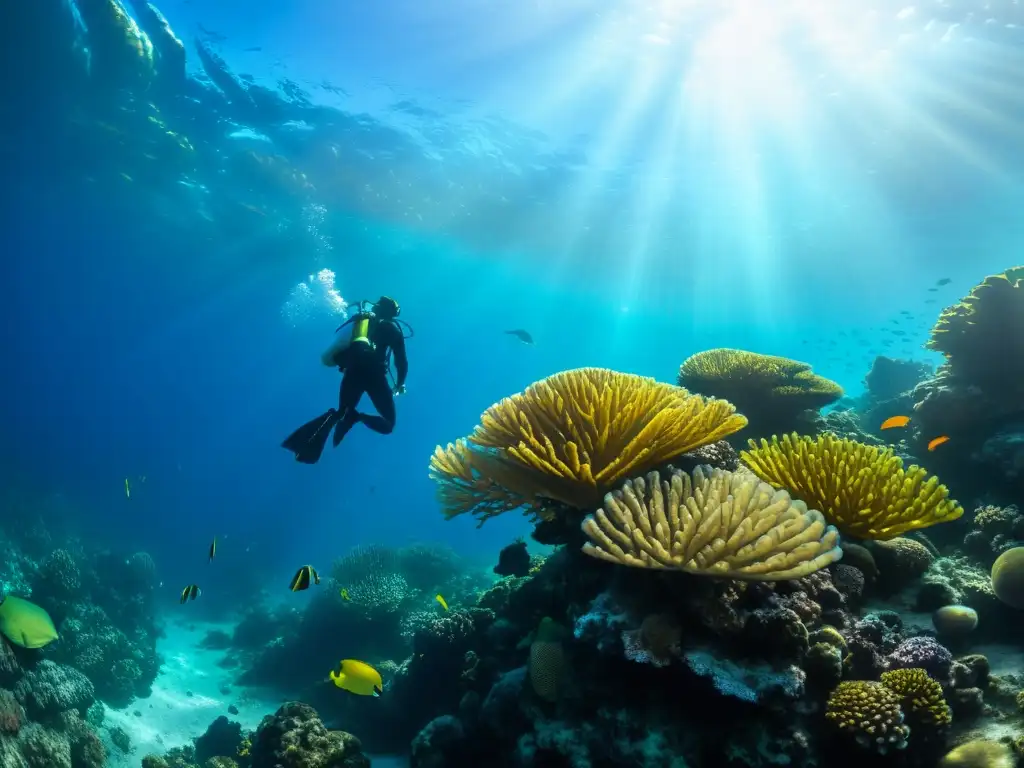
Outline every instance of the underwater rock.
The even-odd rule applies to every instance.
[[[24,760],[22,764],[27,768],[72,768],[71,742],[61,731],[35,723],[30,723],[23,728],[19,736],[17,743]],[[4,763],[5,766],[17,766],[19,763]]]
[[[904,537],[897,537],[889,540],[872,542],[870,549],[881,574],[880,585],[884,585],[890,593],[897,591],[924,574],[935,559],[926,546],[919,541]]]
[[[21,727],[25,719],[25,714],[21,705],[11,691],[0,689],[0,736],[7,735],[17,734]]]
[[[177,93],[185,85],[186,71],[186,54],[184,45],[172,30],[168,21],[156,6],[145,0],[130,0],[135,15],[143,31],[152,42],[156,56],[155,68],[157,82],[170,95]]]
[[[466,734],[459,719],[449,715],[443,715],[429,722],[412,741],[410,768],[443,768],[459,764],[459,749]]]
[[[797,660],[801,659],[809,648],[808,631],[797,613],[787,608],[759,608],[752,612],[744,627],[743,635],[745,646],[758,649],[759,655],[767,658]]]
[[[895,669],[918,668],[924,669],[933,679],[946,684],[950,679],[952,660],[952,654],[935,640],[928,637],[912,637],[900,643],[894,651],[888,655],[888,660],[891,668]]]
[[[987,657],[981,654],[969,654],[955,660],[952,666],[953,685],[957,688],[965,688],[976,687],[984,689],[988,685],[990,674],[990,665]]]
[[[298,702],[290,702],[279,708],[275,714],[264,717],[252,740],[251,753],[251,768],[370,768],[370,760],[363,755],[360,742],[354,735],[341,731],[330,731],[326,729],[313,708]]]
[[[878,577],[879,571],[873,555],[867,547],[851,542],[844,541],[842,545],[843,555],[842,561],[833,568],[842,565],[854,567],[861,571],[867,582],[874,582]]]
[[[665,613],[647,615],[637,630],[624,630],[621,635],[625,658],[635,662],[651,664],[657,667],[667,666],[681,655],[681,646],[682,630],[680,625],[672,615]]]
[[[65,711],[78,710],[83,716],[95,699],[93,684],[79,671],[71,667],[61,665],[49,660],[44,660],[26,674],[15,686],[14,693],[32,719],[41,721],[54,720]]]
[[[990,576],[963,557],[942,557],[935,561],[922,578],[916,599],[917,610],[932,612],[946,605],[957,604],[969,606],[978,612],[983,629],[1007,610],[995,596]]]
[[[528,676],[526,665],[504,673],[492,686],[484,700],[481,710],[481,722],[494,734],[504,739],[514,740],[520,733],[529,728],[530,720],[525,711],[522,702]]]
[[[519,540],[502,548],[499,554],[498,564],[494,567],[493,571],[500,576],[515,576],[519,577],[526,576],[530,569],[530,556],[525,541]]]
[[[195,748],[196,762],[202,764],[210,757],[234,757],[243,741],[241,725],[237,722],[231,721],[225,716],[220,716],[214,720],[203,734],[194,740]]]
[[[843,671],[843,655],[842,650],[834,645],[823,642],[817,642],[811,645],[803,663],[803,667],[807,675],[808,683],[819,689],[828,691],[834,688],[842,679]]]
[[[832,580],[837,590],[843,597],[846,604],[852,608],[857,608],[862,600],[866,584],[864,573],[858,568],[840,563],[831,567]]]
[[[895,359],[884,356],[877,356],[864,380],[866,387],[871,398],[877,401],[889,400],[911,391],[922,381],[932,374],[933,367],[923,362],[903,359]]]
[[[683,659],[693,673],[710,681],[715,689],[722,695],[755,704],[765,698],[777,696],[787,699],[796,699],[803,695],[806,676],[802,669],[794,666],[776,669],[763,664],[742,664],[726,659],[722,659],[710,652],[693,650],[685,653]]]
[[[23,673],[19,662],[10,644],[0,638],[0,687],[9,688],[21,677]]]
[[[1015,505],[1001,507],[988,505],[976,509],[972,521],[972,530],[965,535],[963,542],[966,552],[982,561],[985,565],[990,566],[1002,552],[1020,545],[1024,537],[1024,518]]]
[[[93,84],[114,93],[119,89],[144,90],[149,84],[154,72],[154,48],[148,36],[140,29],[135,21],[116,0],[77,0],[76,6],[85,23],[90,53],[89,62],[90,73]]]

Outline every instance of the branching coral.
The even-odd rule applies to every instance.
[[[881,683],[900,697],[903,710],[912,722],[929,728],[940,728],[951,723],[952,715],[943,695],[941,684],[930,677],[924,669],[917,668],[891,670],[880,675]]]
[[[593,542],[585,544],[582,551],[594,557],[636,567],[673,569],[708,575],[751,580],[798,579],[841,558],[837,531],[827,524],[820,513],[763,483],[747,471],[734,473],[699,466],[691,476],[677,470],[663,483],[656,471],[644,478],[628,481],[620,491],[607,495],[603,509],[584,520],[583,529]]]
[[[678,381],[680,385],[707,396],[723,398],[735,404],[740,411],[750,418],[755,434],[795,428],[797,416],[807,410],[815,411],[840,399],[844,393],[837,383],[813,373],[810,365],[787,358],[734,349],[720,348],[702,352],[689,357],[680,367]]]
[[[889,449],[884,450],[849,440],[841,440],[827,434],[814,438],[793,434],[758,443],[750,440],[750,450],[741,452],[742,460],[761,478],[779,488],[783,488],[824,513],[825,517],[844,534],[868,539],[887,540],[906,532],[957,519],[963,514],[963,509],[954,501],[948,499],[948,489],[915,464],[904,470],[902,460]]]
[[[448,517],[470,512],[482,520],[520,506],[542,517],[544,500],[553,500],[581,510],[599,505],[603,495],[624,479],[639,475],[679,455],[717,441],[741,429],[747,422],[729,402],[692,395],[685,390],[644,377],[597,368],[583,368],[555,374],[492,406],[482,415],[481,423],[470,437],[434,451],[429,474],[438,484],[438,496]]]
[[[399,570],[400,561],[395,551],[379,545],[356,546],[342,557],[335,561],[332,567],[333,589],[344,590],[347,601],[353,606],[370,613],[394,613],[412,593],[409,584]]]
[[[1006,330],[1024,327],[1024,266],[1018,266],[986,278],[958,303],[943,310],[925,346],[944,355],[954,376],[964,382],[992,390],[1019,389],[1024,372],[1024,342],[1018,334]]]
[[[829,697],[826,710],[826,719],[842,731],[854,737],[861,746],[873,749],[883,754],[892,748],[900,749],[906,746],[909,728],[904,726],[899,695],[879,682],[861,681],[844,681],[839,684]]]

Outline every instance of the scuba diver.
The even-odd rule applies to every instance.
[[[320,458],[329,435],[333,429],[333,446],[337,447],[353,426],[360,422],[379,434],[391,434],[396,420],[394,396],[404,393],[408,367],[405,340],[413,336],[411,327],[397,319],[401,308],[393,298],[382,296],[375,304],[363,300],[358,305],[358,312],[336,329],[335,340],[321,356],[321,361],[329,367],[337,367],[343,374],[340,386],[338,408],[329,410],[296,430],[282,443],[283,447],[293,452],[297,461],[307,464],[316,464]],[[369,395],[378,415],[362,414],[355,409],[364,393]],[[392,354],[397,376],[390,382]]]

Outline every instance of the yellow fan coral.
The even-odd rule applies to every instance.
[[[692,395],[685,390],[644,377],[596,368],[584,368],[557,373],[492,406],[483,414],[480,424],[469,438],[435,450],[430,466],[430,475],[439,485],[439,498],[448,516],[469,512],[483,519],[520,506],[540,515],[544,500],[553,500],[581,510],[599,505],[605,493],[627,477],[636,476],[675,457],[721,439],[741,429],[747,422],[729,402]]]
[[[940,728],[953,722],[951,712],[944,698],[941,684],[931,678],[924,669],[916,668],[890,670],[882,674],[880,678],[882,684],[900,697],[903,710],[914,726],[924,726],[930,728]]]
[[[680,367],[678,382],[682,386],[703,394],[728,399],[745,412],[766,405],[769,400],[795,411],[818,409],[834,402],[843,396],[843,390],[837,383],[813,373],[809,364],[783,357],[761,354],[738,349],[719,348],[698,353],[688,358]]]
[[[882,449],[826,434],[813,438],[793,434],[758,443],[750,440],[750,450],[741,452],[741,459],[760,477],[774,486],[788,490],[793,496],[822,511],[828,521],[837,527],[843,534],[867,539],[886,540],[910,531],[958,519],[964,510],[954,501],[948,499],[948,489],[915,464],[904,470],[902,460],[889,449]]]
[[[658,472],[625,483],[622,489],[606,496],[603,508],[585,520],[582,528],[591,540],[582,549],[591,556],[629,566],[671,569],[727,578],[770,581],[799,578],[827,566],[841,557],[838,531],[825,523],[822,514],[793,499],[784,491],[776,491],[747,471],[733,473],[704,466],[696,469],[692,476],[677,470],[662,484]]]
[[[1024,343],[1020,334],[1006,331],[1024,327],[1024,266],[1017,266],[997,275],[988,276],[957,304],[943,310],[925,346],[944,354],[956,378],[975,384],[991,384],[1000,389],[1016,386],[1024,370]]]
[[[903,716],[898,695],[880,683],[867,681],[844,681],[839,684],[829,697],[826,708],[826,719],[843,732],[855,738],[861,746],[873,749],[883,754],[892,748],[899,749],[905,747],[910,732],[908,727],[903,725]]]

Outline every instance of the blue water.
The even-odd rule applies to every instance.
[[[115,544],[151,550],[176,584],[214,533],[223,538],[224,557],[259,556],[259,570],[278,579],[298,560],[327,560],[341,547],[365,541],[442,540],[465,552],[490,553],[526,529],[519,519],[500,519],[477,532],[470,521],[441,519],[425,469],[432,448],[467,433],[486,406],[557,370],[593,364],[668,379],[687,354],[714,346],[733,346],[801,358],[855,394],[878,346],[878,330],[902,308],[916,314],[900,353],[927,358],[919,346],[942,304],[923,304],[937,277],[953,279],[940,296],[952,300],[986,273],[1003,269],[1024,224],[1010,214],[1019,196],[1015,131],[984,110],[999,109],[1008,119],[1020,105],[997,89],[968,93],[965,86],[980,73],[1005,74],[1015,57],[996,40],[939,39],[923,18],[880,20],[857,41],[865,60],[844,69],[824,42],[766,52],[801,95],[723,107],[728,92],[684,98],[678,86],[700,61],[694,36],[669,7],[662,19],[629,3],[508,6],[464,0],[441,10],[403,1],[344,11],[306,1],[248,14],[245,4],[169,2],[160,6],[186,45],[191,76],[201,76],[192,38],[205,39],[235,73],[251,72],[257,83],[289,78],[344,120],[360,120],[361,134],[346,133],[365,162],[332,171],[357,174],[336,196],[315,191],[309,237],[281,241],[263,214],[228,233],[201,236],[186,199],[145,202],[146,181],[133,179],[129,199],[86,193],[60,151],[8,152],[18,169],[3,205],[3,322],[5,473],[61,498],[88,530]],[[277,446],[281,438],[335,398],[336,377],[316,361],[337,320],[326,312],[293,323],[282,310],[295,286],[320,269],[330,269],[345,300],[397,295],[417,335],[409,343],[411,374],[394,434],[386,438],[360,430],[316,467],[298,466]],[[339,142],[298,126],[277,144],[253,143],[327,179],[321,167]],[[753,63],[740,57],[713,82],[751,97]],[[247,127],[239,122],[219,126],[221,152],[239,152]],[[529,349],[500,332],[526,326],[539,342]],[[856,77],[881,51],[890,54],[883,75]],[[673,39],[644,47],[648,27]],[[854,331],[872,340],[869,346],[851,346]],[[832,32],[850,12],[837,4]],[[113,151],[96,166],[122,162]],[[910,39],[895,46],[902,24]]]
[[[76,124],[55,105],[10,104],[0,138],[7,175],[0,215],[1,273],[0,482],[37,493],[39,511],[103,547],[151,552],[172,592],[192,580],[214,535],[240,603],[247,589],[285,584],[298,562],[326,563],[357,543],[442,542],[489,568],[501,547],[530,530],[526,520],[507,514],[478,530],[473,519],[444,520],[426,470],[433,449],[470,432],[487,406],[558,370],[596,365],[672,381],[683,358],[710,347],[736,347],[802,359],[856,395],[875,354],[936,360],[921,347],[939,311],[984,277],[1020,260],[1022,180],[1021,94],[1010,88],[1023,51],[1011,7],[976,16],[955,7],[907,12],[901,4],[787,3],[768,16],[748,3],[530,2],[389,0],[356,6],[307,0],[258,6],[227,0],[165,0],[159,6],[187,47],[189,77],[208,84],[193,44],[203,40],[233,74],[276,89],[283,79],[305,92],[315,124],[278,114],[255,126],[229,104],[215,122],[206,102],[195,102],[194,124],[168,122],[203,148],[205,161],[179,177],[170,164],[145,174],[116,141],[74,158],[63,147]],[[416,335],[408,342],[410,373],[394,433],[384,437],[359,428],[314,467],[297,464],[278,444],[293,428],[335,403],[338,374],[320,365],[318,356],[341,320],[317,275],[325,269],[345,302],[395,295]],[[219,162],[251,149],[309,176],[309,188],[289,178],[254,189]],[[907,336],[885,348],[882,331],[904,309]],[[538,343],[526,347],[502,332],[526,327]],[[62,75],[44,68],[33,75],[44,88]]]

